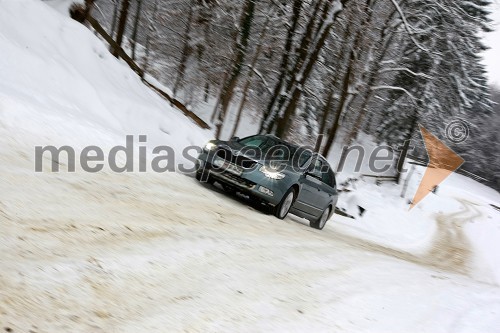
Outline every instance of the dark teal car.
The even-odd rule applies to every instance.
[[[252,200],[259,201],[272,207],[274,215],[283,220],[289,212],[295,215],[308,219],[312,228],[322,229],[335,210],[338,194],[336,186],[335,175],[329,164],[322,156],[311,151],[291,144],[271,135],[256,135],[241,139],[235,137],[229,141],[214,140],[207,143],[198,157],[196,179],[210,183],[219,182],[225,190],[238,192],[248,195]]]

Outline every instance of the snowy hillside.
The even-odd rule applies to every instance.
[[[43,139],[38,144],[43,145],[53,142],[58,145],[68,144],[79,145],[98,144],[102,145],[124,143],[125,135],[148,135],[149,146],[171,145],[179,150],[188,145],[200,145],[211,137],[210,133],[202,131],[150,89],[145,86],[137,75],[111,55],[104,44],[85,27],[59,14],[47,5],[39,1],[1,1],[2,9],[0,16],[2,27],[1,43],[2,57],[0,64],[2,79],[0,83],[2,98],[2,123],[21,132],[26,131],[39,134]]]
[[[0,176],[0,330],[19,332],[264,332],[413,332],[494,333],[500,326],[500,213],[490,205],[500,203],[499,193],[464,177],[455,174],[411,212],[405,199],[399,197],[402,188],[389,184],[378,186],[364,179],[341,198],[341,206],[355,211],[359,204],[367,209],[365,214],[355,220],[335,215],[323,231],[313,230],[301,219],[289,215],[283,222],[238,198],[178,173],[114,173],[107,168],[100,173],[66,172],[64,163],[59,173],[49,172],[50,161],[46,158],[43,173],[34,172],[34,147],[38,145],[70,145],[77,149],[94,144],[104,148],[124,144],[126,135],[148,135],[147,146],[172,145],[178,153],[187,145],[201,145],[213,135],[200,129],[145,86],[127,66],[110,55],[106,47],[91,31],[38,0],[0,0]],[[423,170],[418,168],[409,186],[407,198],[415,192]]]

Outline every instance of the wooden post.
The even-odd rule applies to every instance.
[[[405,160],[407,155],[411,140],[406,140],[403,146],[400,157],[398,160],[397,166],[396,183],[399,184],[400,182],[401,176],[403,169]]]

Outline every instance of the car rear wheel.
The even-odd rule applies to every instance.
[[[285,194],[282,199],[280,203],[275,207],[274,214],[276,217],[280,219],[284,219],[287,215],[295,200],[296,194],[294,189],[290,188]]]
[[[316,220],[312,221],[310,221],[310,227],[317,229],[322,230],[326,224],[327,221],[330,214],[331,208],[332,207],[327,207],[320,217]]]

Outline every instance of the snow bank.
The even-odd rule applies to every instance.
[[[415,167],[413,174],[409,180],[405,196],[401,198],[402,186],[388,181],[377,186],[372,178],[360,178],[362,173],[370,173],[365,171],[358,173],[351,172],[354,168],[352,161],[345,166],[348,171],[339,175],[339,179],[358,178],[356,182],[347,187],[352,191],[341,195],[338,205],[356,218],[355,220],[343,218],[333,226],[338,232],[366,240],[386,247],[416,255],[431,255],[438,259],[433,248],[445,239],[449,246],[450,256],[467,256],[469,274],[478,281],[500,285],[500,257],[496,254],[500,253],[500,214],[490,205],[500,203],[500,194],[494,190],[467,177],[454,173],[440,185],[436,193],[430,193],[424,200],[411,210],[409,204],[416,192],[425,171],[425,167]],[[362,145],[367,145],[369,150],[374,144],[366,139]],[[359,213],[359,206],[367,209],[361,217]],[[402,184],[407,180],[408,173],[404,173]],[[368,170],[365,163],[361,170]]]
[[[175,149],[180,160],[184,161],[180,153],[184,147],[191,145],[201,145],[211,137],[211,133],[200,129],[180,112],[144,85],[135,73],[109,53],[106,45],[84,26],[55,11],[44,2],[33,0],[5,1],[0,1],[0,48],[2,52],[0,63],[1,80],[0,85],[0,117],[3,124],[16,130],[39,134],[43,138],[40,144],[85,146],[95,144],[106,147],[111,145],[124,144],[126,135],[147,135],[149,148],[167,144]],[[66,4],[63,0],[48,3],[63,8]]]

